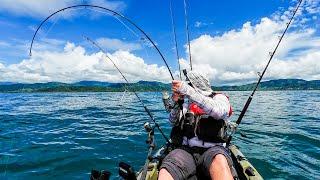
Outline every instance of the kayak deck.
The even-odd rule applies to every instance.
[[[259,173],[243,154],[241,152],[238,147],[234,145],[231,145],[227,148],[229,148],[234,165],[235,168],[238,174],[238,176],[240,180],[244,179],[255,180],[259,180],[263,179],[261,175]],[[145,180],[157,180],[158,176],[159,168],[161,164],[161,159],[169,152],[166,146],[160,148],[153,156],[152,160],[149,163],[147,172]],[[137,179],[140,180],[145,179],[141,177],[143,167],[137,174]]]

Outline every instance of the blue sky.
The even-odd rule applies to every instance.
[[[287,1],[271,0],[253,1],[240,1],[234,0],[232,1],[206,1],[199,3],[192,1],[189,2],[189,12],[190,30],[191,38],[196,38],[203,34],[209,34],[213,35],[220,34],[228,30],[241,27],[244,22],[249,21],[259,21],[261,17],[268,16],[282,7],[288,7],[290,3]],[[164,53],[168,56],[172,57],[172,53],[170,50],[173,45],[173,41],[171,19],[168,0],[162,1],[154,1],[143,0],[139,1],[123,1],[125,5],[121,8],[121,12],[138,24],[158,43]],[[120,37],[134,38],[132,34],[123,28],[121,25],[110,18],[100,17],[95,20],[82,16],[63,20],[59,19],[56,25],[48,32],[46,32],[49,26],[56,21],[54,20],[48,23],[44,30],[47,38],[52,38],[63,39],[78,42],[83,40],[81,34],[89,34],[94,38],[102,37],[106,36],[115,38]],[[30,27],[36,27],[43,20],[45,16],[29,17],[31,16],[19,15],[6,11],[2,11],[0,17],[1,41],[14,42],[17,40],[31,41],[34,29]],[[173,4],[174,15],[176,23],[177,33],[181,52],[183,52],[183,46],[186,41],[183,1],[175,1]],[[28,48],[24,54],[11,53],[7,54],[3,52],[0,57],[8,64],[18,62],[27,55]],[[75,1],[75,4],[80,4],[87,1]],[[121,34],[117,32],[120,28],[124,31]],[[89,15],[90,10],[84,10],[88,11],[85,15]],[[196,27],[197,22],[201,24]],[[8,51],[14,51],[13,48]],[[104,15],[98,12],[97,14]]]
[[[109,81],[121,81],[107,64],[105,69],[96,69],[95,66],[104,66],[97,56],[103,56],[81,37],[84,35],[90,37],[98,42],[112,55],[119,59],[125,59],[133,69],[128,68],[124,65],[123,69],[134,81],[143,79],[164,81],[169,74],[162,69],[164,64],[154,50],[148,43],[139,39],[144,36],[128,24],[129,30],[113,17],[109,15],[89,9],[82,9],[67,11],[56,16],[44,25],[37,36],[34,50],[39,55],[35,57],[28,57],[28,45],[37,26],[46,16],[58,9],[66,6],[84,3],[100,5],[113,9],[127,16],[141,27],[156,43],[167,59],[173,71],[177,71],[177,61],[175,56],[169,5],[169,0],[147,1],[132,1],[81,0],[63,1],[44,0],[40,2],[35,0],[27,1],[19,0],[14,3],[8,0],[4,0],[4,4],[0,6],[0,69],[3,73],[0,77],[0,81],[34,82],[57,81],[63,81],[67,82],[81,80],[71,77],[67,71],[72,66],[83,67],[73,71],[86,71],[89,77],[81,76],[82,79]],[[247,82],[255,79],[254,75],[268,58],[261,53],[270,51],[276,42],[275,37],[281,32],[289,15],[285,13],[295,6],[296,1],[282,0],[263,0],[255,1],[249,0],[213,1],[205,0],[195,1],[189,0],[189,22],[192,48],[196,65],[201,72],[205,66],[210,66],[207,74],[211,80],[220,84],[233,84]],[[291,67],[280,75],[276,70],[270,74],[269,78],[293,78],[316,79],[320,77],[319,71],[310,68],[316,61],[307,58],[317,59],[319,47],[319,2],[315,0],[306,0],[298,17],[288,36],[287,46],[280,52],[278,58],[280,63],[275,69],[281,70],[281,66],[288,67],[282,63],[299,64],[310,63],[303,71],[313,71],[309,73],[294,72],[295,66]],[[187,63],[183,0],[174,0],[173,5],[173,10],[176,23],[178,43],[181,56],[181,64]],[[94,63],[90,62],[86,63],[77,61],[76,57],[70,55],[70,51],[96,58]],[[241,52],[237,43],[249,43],[243,50],[249,49],[243,57],[238,57]],[[56,65],[53,57],[62,59],[67,58],[71,63]],[[231,53],[230,59],[242,59],[242,62],[236,62],[223,56],[225,50]],[[258,57],[259,61],[251,60],[248,66],[239,67],[239,64],[245,64],[252,57]],[[135,73],[140,68],[145,68],[143,74]],[[16,70],[22,72],[18,78],[14,76]],[[151,75],[146,77],[145,73],[152,71]],[[210,56],[220,59],[211,60]],[[210,54],[210,47],[215,54]],[[250,31],[248,37],[246,31]],[[255,54],[258,50],[261,54]],[[291,45],[297,43],[302,45]],[[71,75],[73,70],[69,70]]]

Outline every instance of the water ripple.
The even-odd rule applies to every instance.
[[[116,176],[118,161],[124,161],[133,164],[135,169],[141,168],[146,157],[147,147],[145,143],[146,135],[143,127],[144,122],[151,121],[141,105],[132,93],[38,93],[28,94],[18,93],[16,94],[0,94],[0,179],[87,179],[92,168],[108,169]],[[272,91],[270,92],[257,92],[240,128],[247,138],[236,135],[233,141],[242,151],[266,179],[318,179],[320,175],[320,125],[320,118],[319,114],[320,104],[320,91]],[[167,119],[168,115],[163,109],[161,97],[161,93],[138,93],[149,108],[167,135],[171,131]],[[250,92],[227,92],[234,109],[234,114],[231,120],[235,121]],[[156,132],[156,145],[160,146],[164,141],[160,134]]]

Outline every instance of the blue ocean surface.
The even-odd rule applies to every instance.
[[[0,179],[88,179],[91,169],[104,169],[112,171],[112,179],[118,179],[117,170],[118,162],[123,161],[129,163],[137,170],[143,165],[147,154],[147,148],[145,141],[147,137],[143,127],[144,123],[150,120],[140,104],[132,93],[106,93],[28,93],[0,94]],[[242,137],[237,133],[233,141],[262,175],[266,179],[320,179],[320,91],[265,91],[257,93],[239,129],[248,137]],[[169,136],[170,126],[167,119],[168,115],[164,110],[160,93],[138,93],[150,109],[159,123]],[[234,114],[230,121],[235,121],[241,110],[250,92],[225,92],[229,96],[234,109]],[[162,146],[164,139],[156,132],[157,147]]]

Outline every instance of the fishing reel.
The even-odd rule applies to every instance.
[[[163,91],[162,94],[162,98],[164,106],[166,111],[169,112],[172,110],[173,106],[171,100],[170,102],[170,97],[168,92],[167,91]]]
[[[147,122],[144,124],[144,128],[147,133],[148,133],[148,137],[146,141],[146,142],[150,147],[150,148],[154,149],[155,148],[154,137],[154,127],[151,126],[149,122]]]

